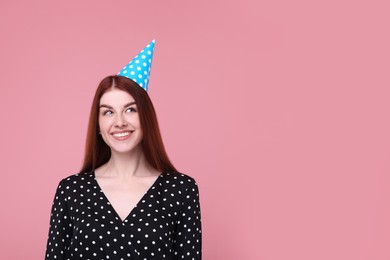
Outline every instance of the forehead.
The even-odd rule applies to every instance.
[[[128,103],[135,102],[134,98],[128,93],[124,91],[116,89],[115,89],[107,91],[103,94],[100,100],[100,105],[103,104],[113,106],[121,106]]]

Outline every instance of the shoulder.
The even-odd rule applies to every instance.
[[[76,174],[70,175],[66,177],[61,180],[60,181],[58,185],[58,189],[62,189],[65,190],[74,188],[78,187],[84,183],[88,182],[94,178],[92,177],[94,177],[92,173],[78,173]]]
[[[169,173],[165,173],[161,175],[163,181],[160,182],[161,187],[163,188],[162,192],[165,193],[170,194],[169,198],[173,198],[173,197],[177,198],[180,205],[195,205],[199,204],[199,192],[198,185],[194,178],[188,175],[178,172],[173,172]],[[178,195],[178,197],[175,196]],[[195,206],[198,207],[200,206]]]
[[[187,183],[191,183],[196,185],[196,182],[194,178],[186,174],[178,172],[164,172],[161,176],[164,180],[169,181],[176,183],[184,184]]]
[[[179,172],[165,172],[160,176],[162,179],[162,183],[167,186],[177,189],[184,190],[184,191],[193,190],[198,190],[198,185],[195,179],[192,177],[186,174]]]

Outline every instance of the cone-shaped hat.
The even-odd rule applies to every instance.
[[[151,65],[154,50],[155,40],[153,40],[132,60],[117,74],[123,76],[129,78],[137,83],[141,87],[147,91],[148,87]]]

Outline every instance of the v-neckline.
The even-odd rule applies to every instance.
[[[92,170],[91,175],[92,173],[93,180],[95,183],[96,187],[100,192],[101,193],[103,198],[107,203],[111,209],[111,211],[115,216],[115,218],[121,222],[123,224],[127,222],[129,217],[134,214],[134,212],[137,208],[140,202],[144,200],[147,195],[156,187],[164,172],[160,173],[157,177],[155,181],[153,183],[147,190],[140,199],[130,211],[124,219],[121,218],[116,210],[104,192],[96,179],[95,170]]]

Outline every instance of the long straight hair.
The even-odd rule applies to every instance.
[[[145,156],[146,160],[152,167],[161,172],[177,171],[169,159],[164,147],[154,107],[146,91],[133,81],[125,77],[115,75],[104,78],[100,83],[96,91],[92,104],[89,121],[86,141],[84,161],[81,169],[81,173],[85,172],[89,172],[108,162],[111,156],[111,152],[110,148],[104,141],[99,132],[99,125],[98,121],[100,100],[104,93],[111,90],[116,89],[124,91],[131,95],[134,99],[136,103],[139,115],[141,128],[143,132],[143,139],[141,142],[142,149]]]

